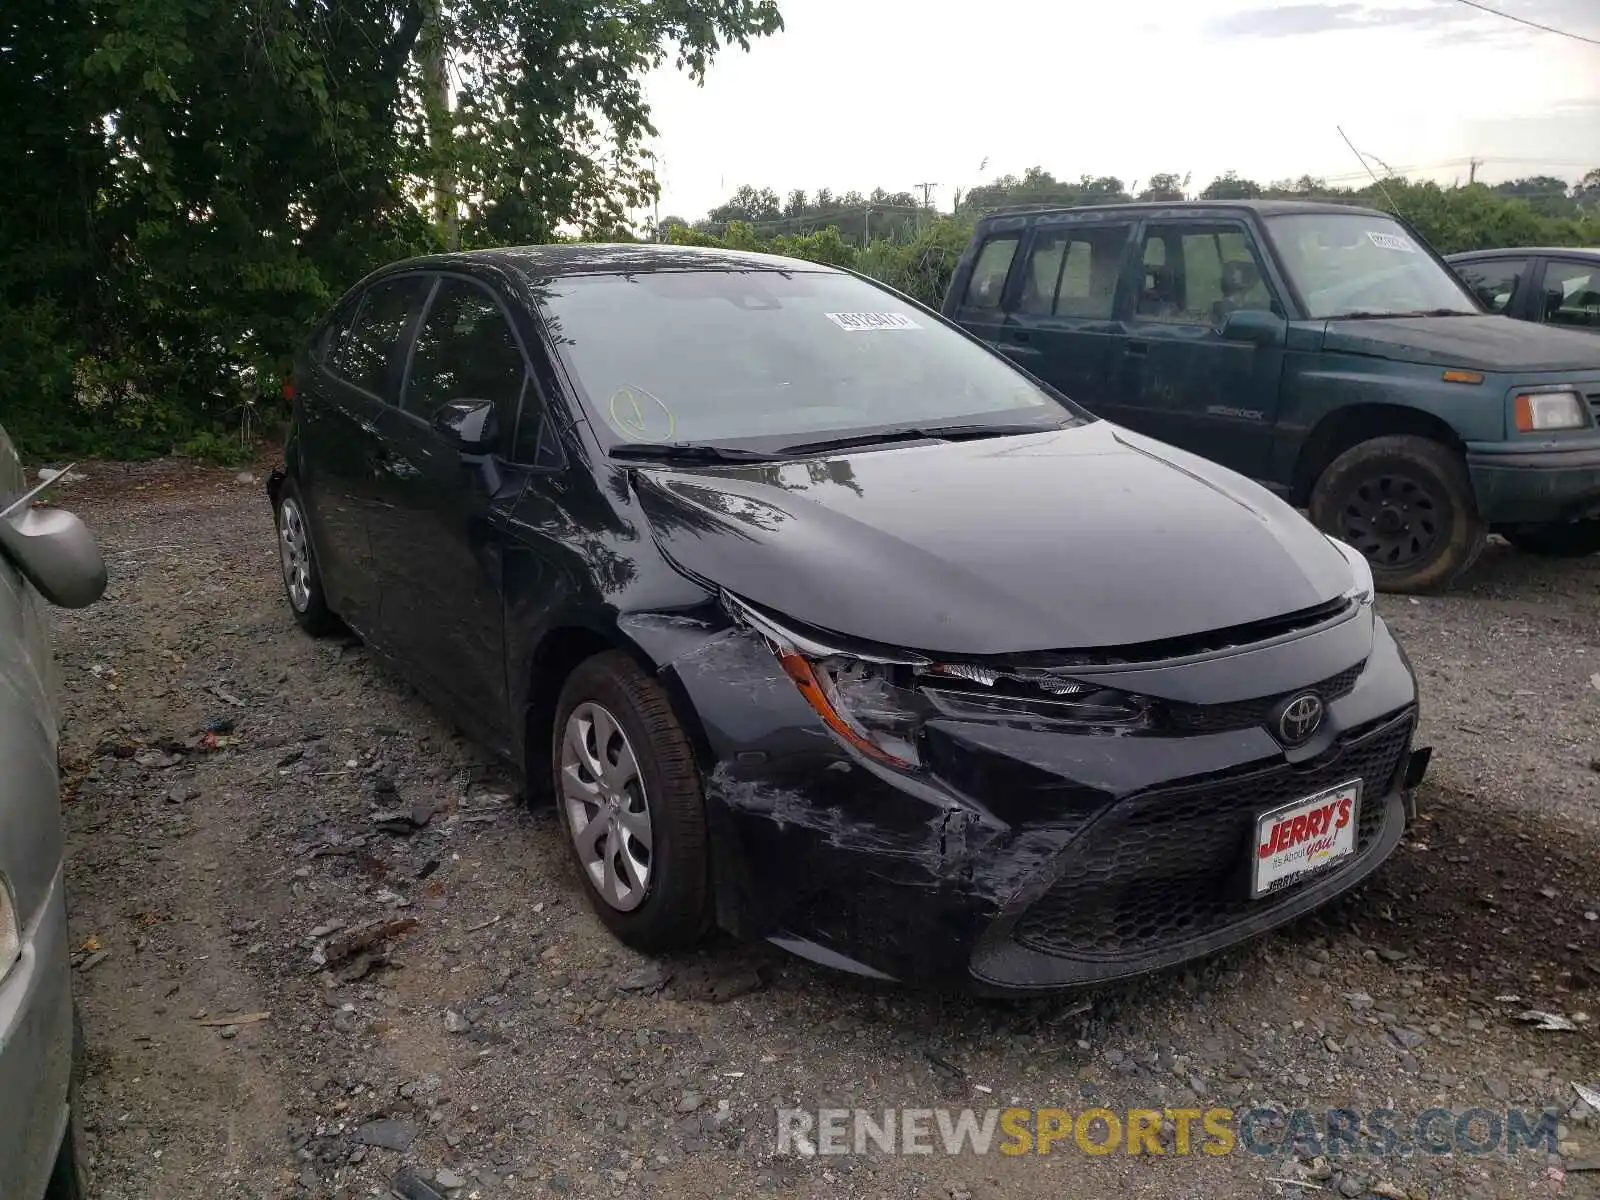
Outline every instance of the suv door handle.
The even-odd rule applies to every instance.
[[[1129,341],[1125,347],[1125,354],[1129,356],[1138,357],[1145,356],[1149,348],[1149,344],[1141,341]]]
[[[1028,331],[1024,330],[1013,330],[1012,337],[1015,342],[1022,343],[1027,343],[1030,339],[1030,335]]]

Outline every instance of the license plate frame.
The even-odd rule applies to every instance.
[[[1250,894],[1252,899],[1266,898],[1355,857],[1364,780],[1356,777],[1256,814],[1250,857]],[[1263,855],[1263,847],[1280,844],[1274,835],[1287,816],[1289,822],[1283,833],[1294,834],[1294,840],[1285,847]],[[1293,868],[1293,859],[1302,858],[1315,853],[1315,861]],[[1306,816],[1308,825],[1297,832],[1293,827],[1294,817]],[[1307,848],[1325,840],[1328,844],[1319,852]],[[1340,801],[1349,798],[1348,813],[1339,810]],[[1314,823],[1312,813],[1325,814]]]

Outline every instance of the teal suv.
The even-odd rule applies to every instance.
[[[1600,552],[1600,338],[1491,314],[1409,225],[1387,214],[1352,207],[1283,201],[1147,204],[993,213],[981,219],[943,305],[946,316],[1094,413],[1252,476],[1309,513],[1320,528],[1365,553],[1380,588],[1400,592],[1444,589],[1472,564],[1491,529],[1531,553],[1571,556]]]

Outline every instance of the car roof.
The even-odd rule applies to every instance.
[[[650,243],[559,243],[498,248],[412,258],[387,269],[443,268],[480,264],[512,269],[532,279],[601,274],[636,274],[659,271],[751,271],[841,273],[826,265],[775,255],[711,247]]]
[[[1134,201],[1103,205],[1071,206],[1048,205],[1007,207],[990,211],[983,216],[982,220],[1029,215],[1060,215],[1082,213],[1124,212],[1134,214],[1153,211],[1177,211],[1181,212],[1231,210],[1250,212],[1263,216],[1290,214],[1355,214],[1388,217],[1392,215],[1375,209],[1325,202],[1273,199],[1243,199],[1237,200],[1152,201]]]
[[[1600,248],[1572,247],[1505,247],[1459,252],[1444,256],[1446,260],[1452,262],[1472,259],[1514,257],[1525,257],[1531,255],[1570,257],[1600,261]]]

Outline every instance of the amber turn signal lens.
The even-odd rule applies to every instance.
[[[784,670],[829,729],[856,749],[876,760],[899,769],[910,769],[914,764],[886,752],[858,732],[837,711],[828,697],[826,690],[809,661],[801,655],[791,651],[780,655],[780,662]]]

